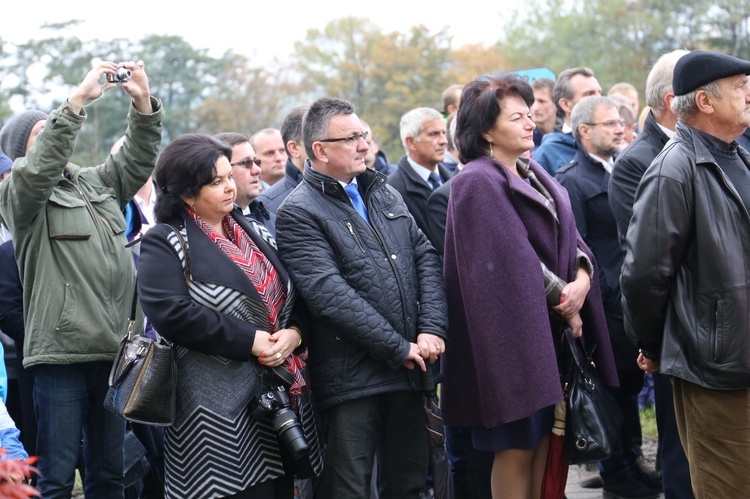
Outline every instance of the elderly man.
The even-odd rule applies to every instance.
[[[675,64],[687,51],[677,50],[661,56],[654,65],[648,75],[646,85],[646,98],[650,111],[638,136],[617,158],[609,183],[609,203],[617,223],[623,246],[622,254],[625,254],[624,240],[632,214],[633,202],[638,185],[644,173],[674,133],[677,120],[670,106],[674,97],[672,78]],[[654,372],[653,377],[654,385],[656,417],[659,440],[658,452],[665,499],[689,499],[693,496],[687,459],[680,440],[675,419],[671,384],[668,377]]]
[[[400,135],[406,154],[398,161],[398,168],[388,176],[388,183],[401,194],[410,212],[415,219],[419,228],[427,234],[426,208],[429,195],[452,176],[449,170],[440,164],[444,159],[447,145],[446,124],[437,110],[423,107],[411,110],[402,117],[400,123]]]
[[[553,99],[558,111],[563,117],[563,124],[560,131],[549,133],[542,138],[542,142],[534,151],[532,155],[533,159],[543,166],[548,173],[553,176],[561,166],[572,160],[576,153],[575,140],[572,135],[571,114],[575,105],[584,97],[601,95],[601,88],[591,69],[584,67],[578,67],[565,70],[561,72],[553,88]]]
[[[426,479],[429,448],[425,424],[423,391],[431,388],[432,363],[445,351],[447,309],[438,256],[423,233],[419,230],[398,193],[387,185],[385,175],[365,167],[365,155],[368,149],[361,123],[350,103],[339,99],[323,98],[312,104],[304,120],[303,137],[308,156],[303,181],[287,198],[277,214],[277,239],[282,259],[314,317],[308,339],[310,382],[314,387],[326,445],[325,467],[318,482],[318,498],[362,497],[370,483],[374,459],[378,455],[381,497],[418,498]]]
[[[84,487],[86,495],[99,498],[122,498],[124,420],[103,408],[111,368],[120,340],[126,333],[135,280],[133,257],[126,247],[125,222],[121,210],[150,177],[160,148],[163,113],[159,101],[151,96],[143,62],[123,64],[131,74],[125,82],[100,84],[100,80],[118,71],[118,64],[104,61],[97,64],[65,102],[48,116],[38,111],[27,111],[10,119],[0,131],[0,148],[15,161],[9,178],[0,184],[0,216],[11,230],[22,284],[25,331],[24,367],[34,369],[34,404],[38,422],[39,484],[43,497],[70,499],[74,481],[74,472],[81,449],[81,434],[86,464]],[[98,167],[84,168],[68,163],[77,135],[86,118],[85,106],[101,96],[104,90],[119,86],[132,98],[124,146]]]
[[[583,98],[574,108],[571,117],[573,134],[577,141],[577,151],[575,160],[559,169],[556,178],[568,191],[578,231],[595,256],[599,269],[598,275],[607,325],[620,383],[620,387],[611,389],[622,410],[624,416],[618,442],[611,457],[599,463],[605,492],[611,499],[628,498],[656,498],[660,491],[660,483],[647,475],[639,466],[640,449],[632,443],[641,434],[637,396],[643,384],[643,374],[636,365],[637,349],[625,333],[622,311],[619,279],[623,259],[616,222],[609,206],[607,188],[615,154],[624,147],[624,125],[620,116],[617,103],[610,97],[593,96]]]
[[[750,375],[750,325],[749,304],[750,273],[750,155],[734,142],[750,124],[750,62],[718,53],[694,51],[682,56],[674,67],[672,109],[678,117],[674,139],[668,143],[643,176],[637,192],[627,236],[627,251],[621,280],[626,321],[641,348],[638,364],[647,372],[659,371],[671,377],[674,390],[675,413],[680,435],[689,462],[694,494],[699,498],[728,497],[750,497]]]

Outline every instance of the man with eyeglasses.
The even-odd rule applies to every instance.
[[[397,169],[388,176],[388,183],[400,193],[422,232],[428,233],[428,226],[426,210],[430,194],[448,180],[453,174],[440,163],[445,160],[445,153],[448,144],[445,121],[440,113],[435,109],[423,107],[411,110],[402,117],[400,123],[400,135],[406,154],[399,160]]]
[[[619,283],[620,271],[624,256],[621,250],[616,220],[609,205],[608,188],[614,157],[626,144],[623,138],[624,123],[620,116],[617,103],[611,97],[591,96],[582,99],[573,109],[571,116],[573,134],[577,142],[577,152],[573,161],[558,170],[556,178],[568,191],[578,231],[595,256],[598,267],[598,279],[613,353],[621,386],[611,389],[623,413],[623,420],[618,443],[611,457],[598,464],[605,496],[612,499],[655,498],[660,494],[660,481],[647,475],[639,466],[640,448],[633,443],[641,433],[637,397],[643,383],[643,374],[634,361],[638,350],[625,333]]]
[[[321,430],[326,443],[325,465],[315,493],[319,498],[362,497],[369,488],[376,453],[379,465],[378,479],[381,497],[419,498],[427,477],[429,447],[423,403],[424,390],[434,389],[432,368],[446,349],[447,306],[438,255],[409,213],[400,195],[386,183],[386,175],[366,167],[367,135],[351,104],[341,99],[321,98],[312,104],[303,122],[303,139],[308,156],[301,184],[287,197],[277,213],[277,240],[282,260],[313,316],[307,342],[309,353],[308,370],[322,424]]]
[[[261,160],[257,157],[248,137],[240,133],[224,132],[215,135],[214,137],[232,148],[232,156],[230,161],[237,192],[235,203],[243,210],[243,214],[253,223],[253,227],[261,236],[268,238],[256,223],[262,224],[271,236],[275,236],[275,215],[268,210],[258,198],[261,190],[260,184]]]

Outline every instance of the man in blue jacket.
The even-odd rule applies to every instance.
[[[574,106],[584,97],[601,95],[601,88],[591,69],[584,67],[566,69],[558,77],[553,90],[553,98],[559,112],[564,118],[562,128],[544,136],[540,146],[535,149],[532,155],[533,159],[543,166],[548,173],[553,176],[561,166],[572,160],[576,152],[575,140],[572,134],[571,115]]]

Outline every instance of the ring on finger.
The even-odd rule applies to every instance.
[[[282,355],[281,352],[277,352],[276,357],[276,359],[281,359]]]

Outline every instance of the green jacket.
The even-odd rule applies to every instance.
[[[26,156],[15,161],[10,177],[0,184],[0,216],[7,224],[12,233],[23,291],[25,328],[24,367],[40,364],[64,364],[113,360],[120,340],[126,332],[135,280],[135,269],[132,254],[126,247],[125,224],[122,209],[151,175],[160,148],[163,112],[160,101],[152,97],[153,114],[140,114],[131,104],[125,143],[117,154],[108,156],[105,163],[96,167],[84,168],[69,163],[77,135],[86,117],[85,110],[76,115],[66,103],[50,114],[45,127]]]

